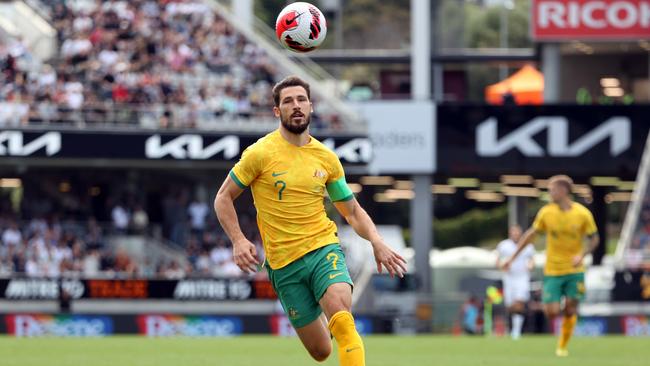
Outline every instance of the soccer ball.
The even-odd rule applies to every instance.
[[[290,50],[296,52],[309,52],[319,47],[325,39],[327,31],[327,27],[325,18],[321,11],[314,5],[304,2],[295,2],[285,7],[280,13],[276,21],[276,35],[281,44]]]

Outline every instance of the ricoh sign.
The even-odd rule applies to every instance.
[[[650,0],[532,0],[531,32],[532,38],[539,41],[548,40],[613,40],[650,38]]]

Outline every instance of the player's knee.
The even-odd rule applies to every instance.
[[[563,309],[563,314],[567,316],[572,316],[576,314],[577,313],[578,303],[575,299],[567,299],[566,303]]]
[[[330,315],[336,314],[338,312],[342,311],[346,311],[350,312],[351,311],[350,307],[349,300],[347,300],[345,295],[341,294],[333,294],[325,298],[324,297],[322,304],[321,304],[326,311]]]
[[[511,312],[516,313],[523,313],[524,309],[524,304],[520,302],[516,302],[513,306],[512,305]]]
[[[559,316],[559,312],[550,310],[545,312],[547,313],[546,314],[547,318],[552,319],[557,318],[555,317]]]
[[[343,297],[338,297],[331,302],[331,305],[329,310],[334,314],[341,311],[346,311],[350,312],[350,307],[346,302]]]
[[[566,306],[564,310],[564,315],[567,316],[572,316],[576,314],[577,312],[577,310],[575,306]]]
[[[325,361],[328,358],[332,351],[332,347],[331,344],[327,343],[325,344],[321,344],[310,348],[309,351],[310,354],[313,359],[319,362]]]
[[[546,315],[549,319],[553,319],[560,315],[560,310],[555,307],[547,307],[545,310]]]

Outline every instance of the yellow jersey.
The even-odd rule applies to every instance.
[[[533,228],[538,232],[546,234],[546,262],[543,274],[553,276],[584,272],[584,266],[574,267],[572,261],[575,256],[582,254],[585,237],[596,233],[597,229],[593,216],[587,208],[573,201],[569,210],[563,211],[557,203],[550,203],[540,209],[533,224]]]
[[[338,241],[336,224],[327,217],[324,204],[326,188],[330,183],[345,181],[343,168],[336,154],[312,136],[306,145],[299,147],[286,141],[277,129],[248,147],[243,153],[241,158],[231,171],[230,176],[240,188],[251,187],[254,202],[257,212],[257,222],[266,254],[266,261],[272,269],[279,269],[300,258],[311,251]],[[352,199],[351,195],[340,200]]]

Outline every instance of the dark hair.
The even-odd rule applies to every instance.
[[[567,192],[571,193],[572,189],[573,181],[569,176],[565,175],[554,175],[556,176],[552,176],[549,180],[549,185],[552,184],[557,184],[561,186],[564,186],[567,190]]]
[[[273,90],[272,88],[273,99],[276,107],[278,107],[280,103],[280,92],[287,87],[300,86],[304,88],[307,94],[307,98],[311,100],[310,93],[310,88],[309,84],[297,76],[293,75],[286,77],[274,85]]]

